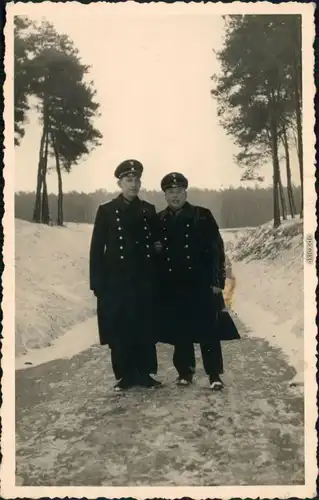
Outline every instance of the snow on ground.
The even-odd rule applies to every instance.
[[[304,361],[304,323],[303,240],[303,225],[300,219],[284,221],[278,229],[274,229],[271,222],[254,229],[245,229],[239,232],[233,232],[231,238],[225,237],[226,250],[233,264],[233,270],[236,277],[236,289],[234,297],[234,309],[243,322],[250,327],[251,335],[264,338],[271,344],[282,349],[288,362],[294,367],[297,373],[292,382],[297,385],[303,383]]]
[[[88,224],[67,224],[67,227],[52,227],[28,222],[16,219],[15,224],[16,238],[15,245],[16,253],[15,257],[16,299],[16,356],[20,356],[30,350],[49,346],[58,337],[75,325],[85,320],[95,312],[95,302],[88,286],[88,268],[89,248],[92,226]],[[70,348],[74,348],[74,344],[69,343]]]
[[[26,368],[26,362],[35,366],[50,360],[73,356],[98,342],[95,313],[95,301],[88,287],[88,255],[92,226],[85,224],[69,224],[64,228],[44,226],[16,220],[16,357],[16,368]],[[285,221],[279,229],[273,231],[272,222],[256,228],[231,229],[222,231],[228,255],[231,259],[237,283],[234,298],[234,310],[251,331],[251,336],[261,337],[284,351],[288,361],[297,371],[296,383],[301,382],[303,378],[303,269],[302,222],[298,218],[294,221]]]
[[[172,361],[172,347],[162,344],[158,345],[159,379],[165,383],[159,391],[148,391],[137,386],[124,394],[113,393],[114,380],[109,350],[96,346],[70,359],[57,360],[26,370],[17,371],[16,379],[16,480],[20,486],[46,487],[125,486],[183,486],[187,497],[189,486],[259,486],[254,496],[264,497],[264,486],[281,486],[292,493],[289,485],[303,485],[305,481],[304,456],[304,415],[303,398],[286,389],[295,371],[284,362],[278,349],[271,347],[263,339],[247,338],[246,328],[235,318],[243,340],[236,342],[224,342],[225,390],[219,393],[211,393],[197,348],[197,371],[193,385],[186,388],[175,386],[176,374]],[[312,495],[308,488],[308,493],[300,494],[301,498]]]
[[[265,232],[265,244],[271,239],[265,228],[237,234],[238,249],[229,249],[237,279],[234,308],[238,315],[234,319],[242,336],[241,342],[224,342],[223,353],[226,370],[223,376],[226,386],[222,393],[211,393],[197,350],[198,368],[193,386],[181,389],[175,385],[176,374],[172,362],[172,347],[162,344],[158,346],[159,376],[165,384],[160,391],[147,391],[139,387],[120,395],[109,390],[114,383],[109,350],[98,346],[87,349],[92,340],[96,341],[96,318],[91,315],[95,305],[88,288],[88,247],[92,227],[71,225],[67,228],[42,227],[17,221],[17,238],[17,323],[22,347],[31,339],[23,334],[33,332],[32,340],[36,345],[45,344],[47,330],[52,336],[62,335],[61,321],[75,325],[50,348],[37,350],[42,361],[41,365],[16,372],[16,471],[18,484],[24,486],[124,486],[182,486],[259,485],[260,491],[267,485],[303,485],[305,481],[304,458],[304,415],[303,398],[286,390],[295,372],[284,360],[280,351],[266,343],[274,339],[297,337],[300,312],[303,285],[300,271],[302,267],[300,235],[290,237],[292,245],[280,252],[274,250],[266,257],[251,259],[255,254],[259,231]],[[238,261],[242,237],[250,254]],[[286,325],[289,319],[296,319],[295,325]],[[67,360],[66,351],[77,355]],[[35,361],[29,353],[29,362]]]

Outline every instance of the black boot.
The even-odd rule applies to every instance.
[[[130,388],[134,385],[133,381],[126,377],[124,377],[118,381],[115,385],[114,388],[115,392],[119,392],[124,391]]]
[[[114,387],[115,391],[117,392],[129,389],[135,386],[139,386],[139,375],[137,371],[133,370],[126,374],[118,381]]]
[[[210,388],[213,391],[219,391],[223,389],[224,388],[224,384],[221,379],[219,375],[214,374],[209,376]]]
[[[158,381],[153,378],[148,374],[143,375],[142,373],[140,376],[140,384],[142,387],[149,388],[158,388],[162,386],[162,383]]]
[[[193,380],[193,374],[191,371],[187,374],[181,375],[181,373],[178,377],[176,383],[180,386],[187,386],[192,384]]]

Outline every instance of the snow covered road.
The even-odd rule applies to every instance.
[[[221,393],[211,393],[199,359],[195,384],[188,388],[177,388],[174,383],[175,373],[171,362],[172,350],[167,346],[159,346],[159,378],[166,384],[158,391],[133,389],[124,395],[115,395],[112,390],[113,380],[108,349],[97,346],[76,355],[71,359],[57,360],[16,372],[16,413],[17,473],[20,485],[29,486],[167,485],[207,486],[212,485],[267,485],[304,484],[303,453],[304,438],[303,419],[303,398],[287,391],[287,383],[294,374],[294,370],[287,365],[280,352],[261,339],[251,338],[241,322],[236,318],[243,340],[223,343],[226,389]]]

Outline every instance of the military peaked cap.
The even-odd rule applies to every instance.
[[[182,187],[186,189],[188,188],[188,181],[186,177],[182,174],[181,173],[173,172],[174,173],[170,173],[165,176],[164,177],[161,182],[161,187],[164,192],[169,188],[174,187]]]
[[[143,170],[143,166],[139,161],[132,159],[130,160],[126,160],[119,164],[115,170],[114,174],[116,178],[120,179],[129,174],[134,174],[140,177],[141,177]]]

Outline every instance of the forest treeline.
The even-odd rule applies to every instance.
[[[190,191],[190,199],[212,209],[220,223],[225,227],[240,225],[257,225],[272,218],[276,228],[288,214],[303,217],[303,150],[302,105],[301,15],[225,15],[224,39],[221,49],[215,53],[220,65],[220,72],[212,76],[211,96],[216,102],[219,122],[239,149],[233,161],[242,171],[241,181],[254,181],[262,187],[263,179],[261,172],[265,165],[271,165],[273,182],[272,192],[268,189],[243,189],[220,191]],[[36,111],[42,129],[37,164],[37,179],[34,194],[19,193],[16,198],[17,216],[39,223],[63,225],[64,221],[92,222],[98,203],[113,195],[102,191],[87,195],[79,193],[63,193],[63,178],[76,168],[104,140],[101,131],[96,128],[97,119],[101,116],[95,83],[90,80],[90,66],[83,63],[78,49],[67,34],[57,32],[53,24],[45,20],[37,22],[24,16],[14,16],[14,61],[15,67],[14,96],[15,144],[18,148],[26,133],[29,112]],[[58,185],[58,197],[48,194],[47,186],[50,158],[54,161]],[[291,151],[297,152],[300,182],[300,187],[297,191],[292,184]],[[144,195],[159,208],[164,204],[161,193],[148,192]],[[282,178],[287,178],[287,186],[283,185]],[[34,206],[30,210],[31,199]]]
[[[273,192],[271,187],[267,188],[247,188],[242,187],[225,189],[221,191],[190,188],[188,192],[189,202],[210,208],[221,228],[257,226],[271,220],[273,216],[272,205]],[[87,223],[93,223],[97,208],[100,204],[110,200],[117,194],[101,190],[92,193],[68,192],[64,194],[64,218],[66,222]],[[15,217],[32,222],[35,192],[17,192],[15,196]],[[163,192],[142,190],[141,198],[145,199],[156,206],[157,210],[161,210],[165,205]],[[57,195],[49,193],[48,198],[52,223],[56,224],[58,219],[57,202]],[[300,204],[301,194],[300,187],[293,186],[294,196],[296,203]],[[284,188],[284,197],[288,196],[286,188]]]

